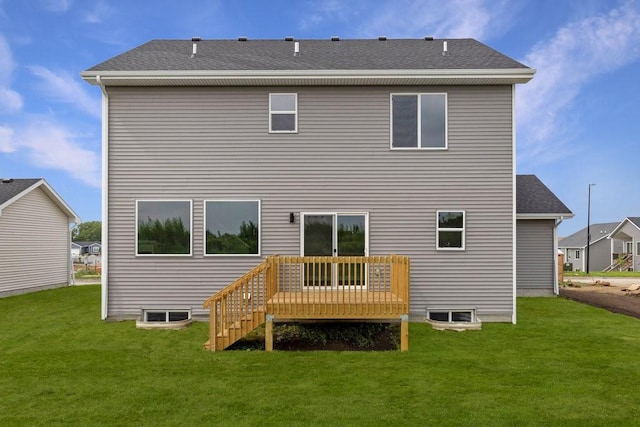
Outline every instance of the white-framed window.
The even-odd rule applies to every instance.
[[[475,310],[471,309],[454,310],[440,309],[427,309],[427,319],[431,321],[443,322],[450,323],[455,323],[459,322],[468,323],[475,322]]]
[[[581,251],[577,250],[575,252],[575,259],[580,259],[580,252]]]
[[[297,107],[297,93],[271,93],[269,96],[269,133],[297,133]]]
[[[632,241],[628,241],[626,242],[625,243],[625,253],[630,254],[633,252],[633,243]]]
[[[448,143],[448,99],[446,93],[423,93],[417,94],[397,93],[391,95],[391,149],[447,149]]]
[[[188,310],[181,310],[177,309],[175,310],[153,309],[147,309],[143,311],[143,322],[156,322],[165,323],[181,321],[187,320],[191,319],[191,312]]]
[[[136,200],[136,255],[143,256],[190,256],[192,245],[192,200]]]
[[[465,250],[465,211],[455,210],[438,210],[436,213],[436,222],[437,226],[436,235],[436,248],[439,250]]]
[[[260,249],[261,205],[260,200],[204,200],[205,210],[205,228],[204,232],[205,238],[205,255],[237,255],[260,256]]]

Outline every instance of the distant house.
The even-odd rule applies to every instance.
[[[617,238],[609,239],[611,232],[621,223],[615,222],[608,223],[597,223],[589,225],[591,236],[589,254],[589,271],[602,271],[612,264],[617,257],[624,252],[623,241]],[[571,271],[587,271],[586,266],[587,228],[586,227],[560,240],[558,246],[565,256],[565,264],[571,264]]]
[[[615,239],[621,241],[622,251],[625,254],[631,254],[631,268],[635,271],[640,271],[640,217],[627,217],[610,232],[611,239]]]
[[[78,262],[82,251],[82,245],[76,242],[71,242],[71,256],[73,263]]]
[[[72,243],[72,249],[74,249],[74,245],[80,246],[79,255],[97,255],[101,253],[102,247],[101,243],[99,242],[76,241]]]
[[[573,213],[534,175],[518,175],[516,184],[516,291],[518,296],[550,296],[558,293],[557,270],[558,266],[557,257],[558,250],[557,243],[557,227],[564,219],[573,218]]]
[[[72,281],[71,253],[69,249],[71,241],[70,226],[80,221],[77,215],[44,179],[2,179],[0,183],[0,297],[67,285]]]

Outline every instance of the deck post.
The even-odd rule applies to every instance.
[[[400,317],[401,323],[401,343],[400,348],[401,352],[409,351],[408,350],[408,322],[409,316],[406,314]]]
[[[266,315],[265,336],[265,351],[269,352],[273,351],[273,322],[274,316],[269,314]]]

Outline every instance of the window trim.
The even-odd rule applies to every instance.
[[[441,251],[466,251],[466,220],[467,218],[466,211],[462,209],[441,209],[436,211],[435,217],[436,221],[436,250]],[[459,212],[463,214],[463,223],[462,228],[440,228],[439,223],[439,214],[445,212]],[[454,231],[462,233],[462,246],[458,248],[456,247],[439,247],[439,231]]]
[[[270,134],[294,134],[298,133],[298,93],[284,93],[274,92],[269,94],[269,124],[268,129]],[[279,111],[272,111],[272,95],[290,95],[294,96],[295,110]],[[287,115],[294,114],[294,130],[272,130],[272,118],[274,114]]]
[[[426,312],[426,318],[429,322],[448,323],[465,323],[463,324],[475,323],[477,322],[476,309],[468,308],[455,309],[447,308],[431,308],[427,307]],[[454,313],[466,313],[470,314],[470,321],[453,320]],[[431,319],[430,316],[433,313],[447,313],[448,319],[447,321],[437,320]]]
[[[448,150],[448,92],[392,92],[389,97],[390,113],[390,150],[416,150],[439,151],[444,151]],[[406,96],[417,96],[418,107],[417,128],[417,147],[393,147],[393,95]],[[422,116],[421,112],[422,108],[422,95],[443,95],[445,99],[444,106],[445,106],[444,115],[445,121],[444,125],[445,129],[444,136],[444,147],[421,147],[422,135],[422,129],[421,122]]]
[[[261,240],[262,229],[261,220],[262,222],[261,209],[261,199],[204,199],[203,204],[204,213],[203,220],[203,256],[208,257],[260,257],[262,253],[261,247],[262,239]],[[207,253],[207,240],[206,236],[207,230],[207,202],[257,202],[258,214],[258,252],[255,254],[211,254]]]
[[[135,199],[135,245],[134,249],[136,257],[189,257],[193,256],[193,236],[194,232],[193,227],[193,199]],[[142,254],[138,253],[139,221],[139,202],[189,202],[190,210],[190,226],[189,230],[190,234],[189,250],[189,254]]]
[[[636,244],[636,256],[640,256],[640,241],[637,241]]]
[[[579,249],[575,251],[575,257],[573,257],[577,260],[580,259],[580,251]]]
[[[192,313],[190,309],[168,309],[160,308],[162,309],[142,308],[142,322],[147,323],[161,324],[183,322],[188,321],[192,319]],[[158,321],[148,320],[148,313],[165,313],[165,321]],[[187,313],[187,319],[179,320],[170,320],[170,313]]]

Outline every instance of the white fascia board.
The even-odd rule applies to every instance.
[[[307,81],[311,83],[318,80],[344,81],[346,83],[357,80],[369,84],[384,84],[388,80],[402,79],[429,80],[436,84],[438,80],[449,81],[456,79],[462,83],[466,80],[510,81],[512,83],[525,83],[532,79],[536,71],[530,68],[517,68],[515,69],[477,69],[427,70],[423,69],[417,70],[178,70],[112,71],[86,71],[81,73],[81,77],[90,84],[97,85],[99,79],[103,85],[117,85],[123,82],[131,83],[137,81],[146,85],[165,84],[175,81],[181,81],[190,80],[204,84],[209,80],[236,82],[247,85],[261,85],[264,80],[285,82],[290,81]]]
[[[41,179],[15,196],[0,205],[0,216],[3,208],[7,207],[27,194],[37,188],[42,186],[45,193],[65,214],[70,220],[76,223],[80,223],[82,221],[79,217],[69,206],[53,189],[44,179]]]
[[[625,223],[628,223],[632,225],[639,230],[640,230],[640,228],[632,221],[627,217],[617,225],[608,235],[608,236],[612,237],[623,227]]]
[[[539,220],[546,219],[562,220],[571,218],[575,217],[573,213],[570,214],[566,213],[544,213],[540,214],[528,213],[521,213],[516,215],[516,219],[535,219]]]

